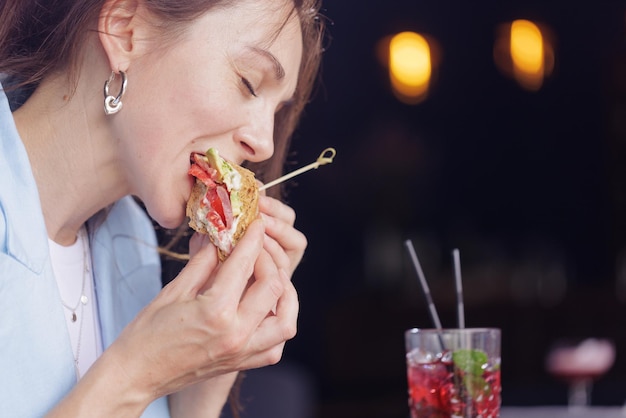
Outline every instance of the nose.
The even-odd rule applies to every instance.
[[[241,127],[237,132],[235,138],[241,151],[244,153],[244,160],[251,162],[262,162],[272,157],[274,150],[274,127],[275,117],[274,112],[266,111],[251,114],[246,125]]]

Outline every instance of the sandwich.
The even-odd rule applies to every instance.
[[[189,226],[196,231],[208,235],[211,240],[218,250],[219,259],[223,261],[229,256],[237,242],[244,234],[247,228],[258,216],[258,200],[259,192],[258,185],[253,172],[244,168],[221,157],[215,148],[210,148],[205,154],[197,153],[192,154],[192,163],[188,173],[196,179],[186,208],[186,214],[189,219]]]

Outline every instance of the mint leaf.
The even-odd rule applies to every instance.
[[[453,352],[453,361],[456,367],[468,374],[470,374],[476,377],[481,377],[484,371],[483,366],[488,363],[488,358],[486,352],[479,350],[461,349]]]

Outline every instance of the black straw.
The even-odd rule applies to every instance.
[[[424,294],[426,298],[431,318],[434,324],[436,329],[441,330],[442,327],[437,311],[433,302],[429,287],[416,254],[412,242],[406,239],[405,244],[408,250],[422,287]]]

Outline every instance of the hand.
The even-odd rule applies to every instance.
[[[232,372],[274,364],[280,360],[285,342],[295,335],[298,308],[297,295],[285,272],[276,265],[272,256],[263,248],[264,234],[263,222],[256,220],[250,227],[227,260],[219,265],[215,247],[207,242],[206,238],[197,235],[192,238],[191,246],[198,249],[184,269],[124,330],[120,336],[94,365],[93,374],[87,373],[82,382],[111,391],[109,398],[119,403],[127,402],[130,396],[134,402],[145,403],[164,395],[178,391],[192,384]],[[103,383],[108,379],[117,383],[113,386]],[[107,398],[100,392],[100,402]],[[267,315],[275,308],[275,314]]]
[[[259,209],[265,225],[266,237],[264,247],[267,252],[271,255],[279,269],[283,269],[291,276],[300,262],[307,246],[307,240],[304,234],[294,228],[296,216],[295,211],[290,207],[276,199],[263,195],[259,196]]]

